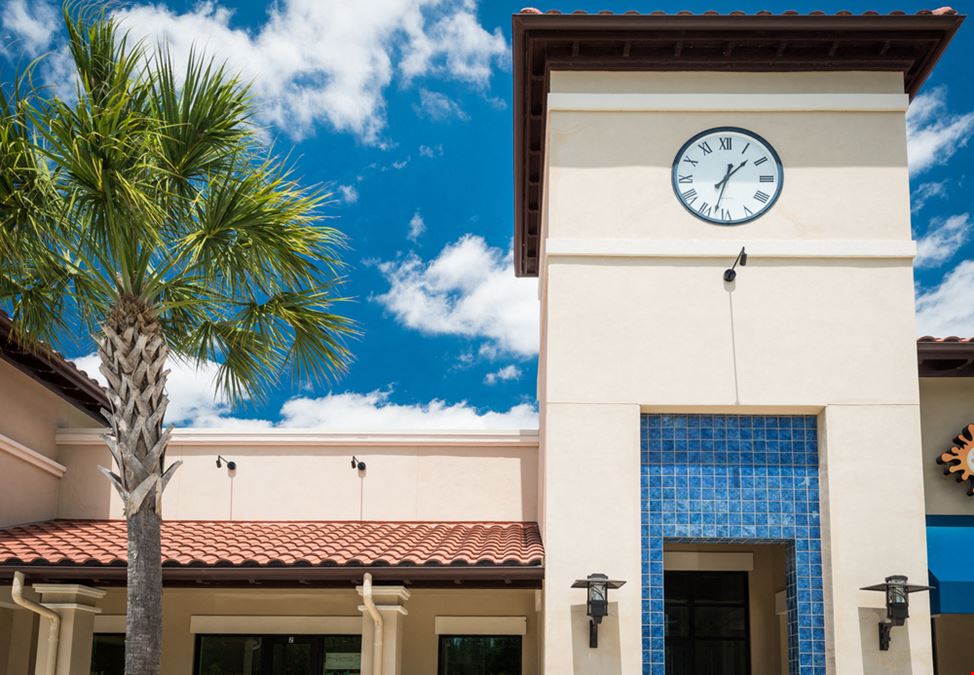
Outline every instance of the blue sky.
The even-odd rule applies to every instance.
[[[513,207],[510,23],[524,2],[457,0],[286,0],[280,2],[114,2],[121,20],[138,36],[169,41],[177,58],[196,43],[253,81],[260,118],[278,149],[292,150],[305,181],[330,183],[336,195],[328,213],[350,238],[348,292],[357,299],[346,311],[360,322],[365,334],[352,345],[356,358],[347,376],[329,386],[308,389],[284,380],[271,400],[231,409],[213,396],[209,371],[175,366],[170,385],[170,422],[210,426],[253,425],[319,426],[338,429],[427,427],[454,428],[536,426],[537,308],[535,280],[515,280],[510,259]],[[974,129],[974,88],[970,87],[969,65],[974,54],[974,27],[963,27],[913,106],[910,122],[914,231],[920,247],[917,277],[920,333],[974,335],[974,239],[971,226],[970,181],[974,149],[967,142]],[[52,81],[64,80],[63,36],[55,4],[42,0],[4,0],[0,20],[4,82],[37,53],[50,53],[44,70]],[[706,5],[606,1],[548,2],[543,10],[766,10],[766,4],[716,2]],[[900,3],[890,6],[820,2],[788,5],[800,11],[921,9],[923,5]],[[66,348],[90,372],[96,371],[88,343]]]

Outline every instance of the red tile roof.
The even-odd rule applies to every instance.
[[[591,13],[582,10],[577,10],[566,12],[555,10],[543,11],[533,7],[524,7],[519,13],[525,15],[539,15],[543,14],[554,15],[568,14],[573,15],[587,15]],[[603,10],[591,14],[604,15],[619,15],[662,16],[668,13],[659,10],[651,12],[640,12],[636,10],[630,10],[623,12],[615,12]],[[947,6],[932,10],[918,10],[914,15],[925,15],[952,16],[957,15],[957,11],[951,7]],[[749,14],[740,10],[727,12],[724,16],[772,16],[774,12],[762,10]],[[697,13],[686,10],[673,13],[679,16],[721,16],[721,13],[713,10]],[[785,10],[778,13],[784,16],[795,16],[803,14],[795,10]],[[834,16],[854,16],[856,13],[846,10],[835,11]],[[867,10],[860,13],[861,16],[882,16],[881,12]],[[819,10],[804,13],[805,16],[826,16],[826,12]],[[909,14],[900,10],[889,11],[888,16],[902,16]]]
[[[918,338],[918,343],[974,343],[974,337],[962,337],[952,336],[944,337],[925,336]]]
[[[162,526],[162,551],[164,567],[248,567],[491,566],[540,566],[543,561],[543,548],[537,523],[525,522],[256,521],[165,521]],[[42,565],[123,566],[127,561],[126,522],[121,520],[57,520],[0,529],[0,566]]]

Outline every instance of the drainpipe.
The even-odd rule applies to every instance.
[[[12,600],[18,605],[45,618],[50,621],[49,642],[49,656],[47,662],[47,675],[55,675],[56,671],[59,645],[60,617],[55,611],[41,604],[28,600],[23,596],[24,576],[22,572],[15,571],[11,591]]]
[[[383,649],[383,620],[373,600],[372,585],[372,575],[369,573],[365,573],[363,579],[363,588],[362,590],[363,602],[371,618],[374,625],[373,650],[373,666],[372,675],[381,675],[382,671]]]

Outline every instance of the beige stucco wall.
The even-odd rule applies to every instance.
[[[296,519],[367,520],[536,520],[537,506],[537,437],[518,440],[515,433],[512,444],[503,446],[483,445],[432,446],[421,443],[392,446],[341,446],[272,442],[255,446],[226,444],[201,446],[172,441],[167,457],[169,461],[184,461],[165,491],[163,509],[167,519],[292,520]],[[107,449],[92,436],[89,444],[63,447],[67,469],[60,496],[59,516],[69,518],[122,518],[121,503],[96,466],[109,466],[111,459]],[[237,462],[236,472],[214,466],[218,453]],[[364,474],[352,469],[349,462],[353,454],[368,464]]]
[[[762,75],[620,73],[551,77],[553,91],[591,94],[586,103],[598,107],[599,90],[607,90],[603,110],[550,110],[546,154],[545,248],[541,276],[544,326],[541,352],[546,562],[545,655],[547,673],[639,673],[641,660],[639,411],[806,413],[820,414],[823,511],[829,517],[825,588],[830,673],[931,673],[927,598],[915,598],[907,634],[884,656],[876,648],[874,611],[882,599],[857,590],[895,572],[925,579],[923,502],[904,112],[753,110],[749,112],[613,110],[615,93],[678,92],[712,94],[719,79],[721,92],[751,94],[754,107],[762,106],[760,93],[903,93],[889,75],[788,74],[788,83]],[[670,184],[670,164],[683,141],[705,128],[724,125],[745,127],[763,136],[778,149],[785,167],[783,195],[768,214],[737,228],[714,226],[695,219],[677,203]],[[619,602],[614,636],[596,651],[573,649],[585,636],[581,593],[568,588],[571,580],[598,570],[630,582],[613,596]],[[742,245],[750,245],[751,258],[731,287],[720,278]],[[866,479],[874,462],[880,461],[883,479]],[[888,253],[875,254],[874,240],[889,243]],[[910,529],[905,547],[902,527]]]
[[[96,421],[7,362],[0,360],[0,434],[50,459],[61,462],[62,458],[55,441],[55,434],[60,427],[96,427]],[[59,485],[59,478],[35,465],[0,448],[0,526],[50,519],[56,515]]]
[[[333,616],[362,617],[358,609],[361,599],[354,590],[322,589],[295,590],[291,589],[187,589],[169,588],[164,594],[162,675],[185,675],[192,672],[196,636],[191,631],[191,617],[195,615]],[[438,641],[435,632],[435,617],[440,616],[521,616],[527,619],[527,631],[523,639],[523,675],[538,675],[539,630],[533,590],[457,590],[413,589],[404,606],[407,612],[402,624],[402,675],[429,675],[436,672]],[[99,605],[106,616],[124,615],[125,597],[123,589],[111,589]],[[267,618],[267,632],[276,632],[272,626],[274,618]]]
[[[967,483],[958,486],[953,477],[944,477],[943,467],[936,463],[936,459],[953,445],[953,438],[974,421],[974,378],[922,378],[920,382],[922,442],[922,459],[927,513],[933,515],[974,515],[974,498],[967,496]]]

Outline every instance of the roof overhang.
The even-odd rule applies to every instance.
[[[5,313],[0,312],[0,358],[9,363],[28,376],[81,410],[103,425],[106,421],[100,411],[110,407],[107,394],[97,383],[55,351],[43,343],[28,344],[18,335],[13,322]]]
[[[540,588],[544,577],[544,567],[540,565],[398,566],[284,566],[280,567],[246,566],[164,566],[162,570],[163,585],[167,587],[318,587],[349,588],[361,583],[365,573],[370,573],[376,582],[402,584],[414,587],[443,588]],[[21,571],[32,583],[57,582],[84,582],[100,586],[126,586],[127,570],[126,565],[1,565],[0,582],[11,579],[15,571]]]
[[[926,337],[917,341],[918,371],[920,377],[974,377],[974,342],[968,339],[954,338],[937,339]]]
[[[515,237],[514,258],[516,276],[537,276],[539,263],[546,109],[550,70],[740,71],[745,72],[819,71],[875,71],[902,72],[905,92],[914,97],[964,19],[951,9],[916,14],[812,15],[758,13],[754,15],[682,14],[556,14],[522,13],[513,17]]]

